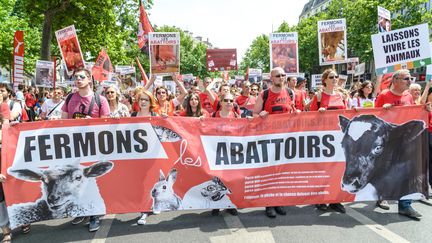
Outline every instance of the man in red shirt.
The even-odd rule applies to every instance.
[[[389,109],[394,106],[404,106],[415,105],[413,98],[409,92],[407,91],[410,85],[411,77],[409,70],[403,69],[395,72],[393,74],[390,88],[382,91],[378,96],[375,101],[375,107],[382,107],[385,109]],[[398,207],[398,213],[406,216],[411,218],[418,219],[423,216],[418,212],[411,206],[412,200],[399,200]]]
[[[268,90],[262,91],[260,95],[257,98],[254,109],[254,116],[264,118],[268,117],[269,114],[273,114],[290,113],[293,111],[292,105],[292,101],[288,92],[285,86],[286,75],[284,69],[278,67],[273,69],[272,69],[270,74],[271,76],[272,86]],[[283,206],[277,206],[275,207],[266,207],[266,215],[271,218],[275,218],[276,214],[285,215],[287,214]]]

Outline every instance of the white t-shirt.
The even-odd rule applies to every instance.
[[[62,109],[62,104],[58,105],[59,103],[63,103],[65,101],[63,100],[62,100],[58,103],[54,103],[52,99],[47,99],[43,104],[41,108],[42,112],[46,113],[46,118],[54,117],[59,118],[61,118],[62,112],[61,107]],[[47,114],[51,112],[52,113],[48,116]],[[52,112],[50,111],[55,108],[54,112],[53,110]]]
[[[370,99],[368,98],[364,98],[356,97],[358,98],[353,98],[352,105],[352,107],[367,108],[374,108],[374,106],[375,98]]]

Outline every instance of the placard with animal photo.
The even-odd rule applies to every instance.
[[[69,217],[126,213],[155,212],[181,210],[198,210],[263,207],[283,205],[304,205],[341,202],[411,199],[418,200],[428,193],[427,166],[428,151],[427,132],[428,112],[421,106],[391,108],[399,115],[378,109],[346,110],[339,112],[303,112],[299,114],[277,114],[271,119],[260,119],[253,127],[247,119],[190,119],[182,117],[149,117],[118,119],[91,119],[46,121],[3,127],[3,140],[1,172],[8,177],[3,186],[11,228],[34,222]]]
[[[391,31],[391,12],[388,10],[380,6],[379,5],[377,9],[378,13],[378,24],[377,24],[379,32],[387,32]]]
[[[289,74],[295,74],[299,72],[298,51],[298,36],[297,32],[291,32],[287,33],[271,33],[269,37],[270,47],[270,70],[276,67],[280,67],[284,69],[285,73]]]
[[[123,66],[115,65],[115,70],[119,84],[121,90],[127,90],[131,88],[135,88],[137,84],[136,83],[136,68],[133,66]]]
[[[151,74],[165,75],[169,75],[173,73],[180,73],[180,33],[176,32],[149,32],[150,56],[150,60]]]
[[[318,34],[319,56],[319,62],[321,66],[334,64],[345,63],[347,59],[347,52],[346,29],[346,19],[334,19],[330,20],[318,21]]]
[[[86,66],[84,60],[78,39],[74,25],[72,25],[60,30],[55,32],[61,55],[66,65],[66,70],[69,75],[77,68]]]
[[[357,57],[353,57],[355,58],[348,58],[347,61],[347,74],[354,74],[355,72],[355,68],[359,63],[359,58]]]
[[[37,60],[36,65],[36,75],[35,81],[36,87],[41,87],[50,88],[54,87],[54,74],[55,76],[54,67],[54,62],[50,61]]]

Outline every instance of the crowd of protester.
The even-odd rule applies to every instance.
[[[312,111],[341,110],[352,109],[357,110],[378,107],[389,109],[394,106],[427,104],[429,108],[432,98],[431,80],[424,88],[415,83],[411,84],[411,77],[408,70],[400,70],[393,73],[391,84],[387,89],[380,90],[380,82],[363,81],[348,85],[339,81],[337,72],[332,69],[324,70],[322,77],[322,85],[313,89],[307,89],[307,80],[303,77],[288,77],[282,68],[274,68],[270,74],[270,80],[266,81],[268,89],[264,90],[260,83],[244,81],[240,87],[210,78],[197,79],[190,89],[186,90],[179,75],[171,75],[177,86],[177,91],[173,93],[165,86],[154,87],[156,77],[152,76],[149,82],[143,87],[122,91],[117,86],[111,85],[97,91],[88,69],[77,69],[72,77],[76,86],[68,93],[64,88],[44,89],[21,85],[14,92],[8,84],[0,84],[0,90],[3,99],[0,116],[2,124],[22,122],[34,122],[42,120],[92,118],[112,117],[110,118],[160,116],[164,117],[177,116],[184,116],[200,118],[229,118],[268,119],[269,114],[296,113]],[[11,238],[3,192],[0,186],[0,221],[3,231],[4,242]],[[399,214],[417,219],[422,215],[412,208],[410,200],[399,200]],[[320,211],[334,210],[345,214],[345,207],[340,203],[314,205]],[[267,216],[273,218],[287,213],[282,205],[277,207],[267,207],[265,212]],[[90,216],[89,231],[97,231],[100,226],[99,216]],[[151,213],[157,214],[159,212],[143,212],[137,224],[145,224],[147,216]],[[388,201],[377,201],[376,206],[389,211]],[[86,217],[76,217],[71,224],[78,224],[84,221]],[[30,225],[24,225],[21,230],[27,234],[30,230]],[[0,182],[7,180],[6,176],[0,175]],[[211,214],[217,215],[220,210],[214,209]],[[228,211],[234,215],[238,214],[236,209]],[[429,124],[429,131],[431,135],[432,128]],[[429,150],[432,147],[430,138]]]

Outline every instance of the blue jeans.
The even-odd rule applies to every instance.
[[[398,209],[401,210],[406,209],[410,207],[411,207],[412,200],[399,200],[398,203]]]

